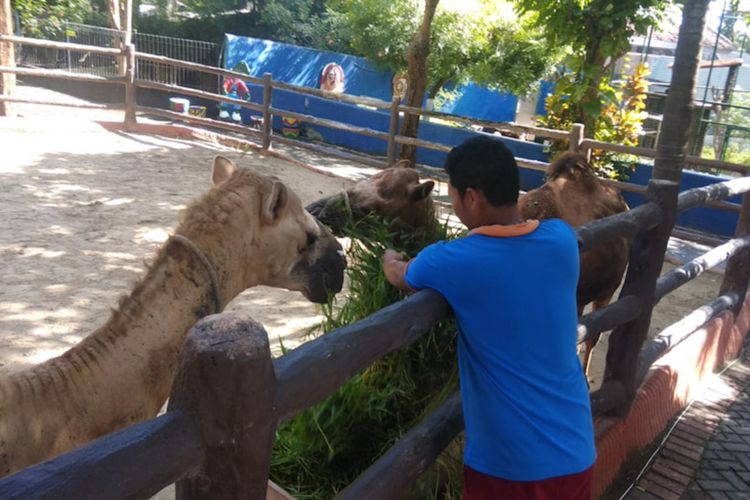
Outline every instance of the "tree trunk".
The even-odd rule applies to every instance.
[[[421,26],[411,43],[407,56],[408,68],[408,78],[407,101],[408,106],[421,108],[427,83],[427,60],[430,49],[430,40],[431,26],[439,0],[426,0],[424,13]],[[401,135],[416,138],[417,136],[420,116],[406,113],[401,130]],[[416,147],[409,145],[401,145],[400,158],[410,160],[414,165],[416,161]]]
[[[6,35],[13,35],[13,21],[10,0],[0,0],[0,33]],[[14,51],[14,45],[9,42],[4,43],[0,41],[0,66],[12,67],[15,66]],[[9,96],[14,93],[15,83],[15,74],[9,73],[2,73],[0,76],[0,95],[5,95]],[[11,103],[7,102],[0,102],[0,116],[13,116]]]
[[[686,0],[683,7],[683,13],[676,50],[670,85],[665,104],[662,127],[657,146],[653,178],[679,182],[685,157],[688,134],[688,126],[691,121],[697,69],[701,53],[701,42],[709,0]]]

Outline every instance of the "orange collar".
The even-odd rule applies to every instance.
[[[511,225],[494,225],[482,226],[472,229],[469,234],[472,235],[476,234],[494,237],[512,237],[525,235],[530,233],[537,229],[540,223],[539,220],[527,220],[527,221],[519,224]]]

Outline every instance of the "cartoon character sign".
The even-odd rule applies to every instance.
[[[223,83],[222,86],[223,93],[228,97],[244,100],[249,100],[250,98],[249,90],[244,82],[240,79],[226,78]],[[237,122],[241,122],[240,111],[241,107],[237,105],[224,102],[220,103],[220,109],[219,118],[227,121],[230,117],[230,110],[231,112],[231,120]]]
[[[406,95],[408,87],[408,80],[406,75],[400,74],[395,74],[392,80],[392,88],[393,96],[399,98],[401,101]]]
[[[344,72],[342,67],[335,63],[329,63],[324,68],[321,74],[320,83],[320,89],[323,90],[332,92],[341,93],[344,91]]]

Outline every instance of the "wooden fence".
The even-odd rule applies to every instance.
[[[117,498],[150,496],[172,482],[177,482],[177,498],[264,498],[274,434],[278,425],[334,393],[343,383],[381,357],[413,343],[450,312],[439,294],[425,289],[356,323],[334,330],[278,358],[271,359],[268,338],[262,326],[243,316],[224,314],[207,317],[190,330],[184,347],[167,414],[105,437],[79,449],[0,480],[0,498]],[[630,408],[637,389],[653,362],[704,324],[728,309],[736,314],[746,298],[750,268],[750,176],[678,193],[677,184],[653,180],[646,189],[646,202],[631,211],[589,223],[576,230],[582,252],[609,239],[626,236],[632,239],[630,262],[619,299],[607,307],[582,317],[579,326],[579,341],[612,328],[603,385],[591,395],[593,415],[623,416]],[[342,499],[397,498],[434,460],[463,427],[460,398],[457,393],[407,434],[339,495]],[[397,112],[388,134],[272,108],[272,88],[282,88],[343,101],[390,107],[392,111],[434,115],[438,114],[389,103],[291,86],[263,77],[264,102],[262,106],[212,94],[215,100],[235,103],[263,113],[264,123],[260,132],[221,122],[135,106],[136,87],[147,87],[195,95],[200,91],[138,81],[133,71],[136,57],[167,59],[137,53],[129,45],[125,50],[128,67],[125,78],[110,80],[126,85],[125,126],[134,126],[137,112],[152,113],[259,136],[267,149],[273,141],[290,141],[272,134],[270,115],[279,114],[388,140],[388,157],[393,159],[395,144],[414,144],[424,147],[447,148],[396,135]],[[737,194],[744,194],[735,238],[659,278],[668,240],[679,212],[698,206],[715,203]],[[724,261],[728,261],[724,279],[717,298],[647,342],[646,338],[653,307],[663,296]],[[583,139],[580,126],[565,132],[506,124],[492,124],[570,140],[571,148],[632,149]],[[2,71],[79,79],[83,75],[2,67]],[[216,68],[202,68],[216,74],[253,81],[252,77]],[[0,42],[29,43],[27,39],[2,36]]]

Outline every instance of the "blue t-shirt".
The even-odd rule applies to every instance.
[[[588,388],[576,350],[577,324],[576,291],[579,272],[579,256],[575,232],[559,218],[540,222],[532,221],[516,226],[488,226],[476,229],[468,237],[427,246],[409,264],[403,277],[413,289],[430,288],[442,293],[454,311],[459,329],[458,359],[466,435],[464,464],[480,472],[512,481],[533,481],[581,472],[593,465],[596,456]]]

